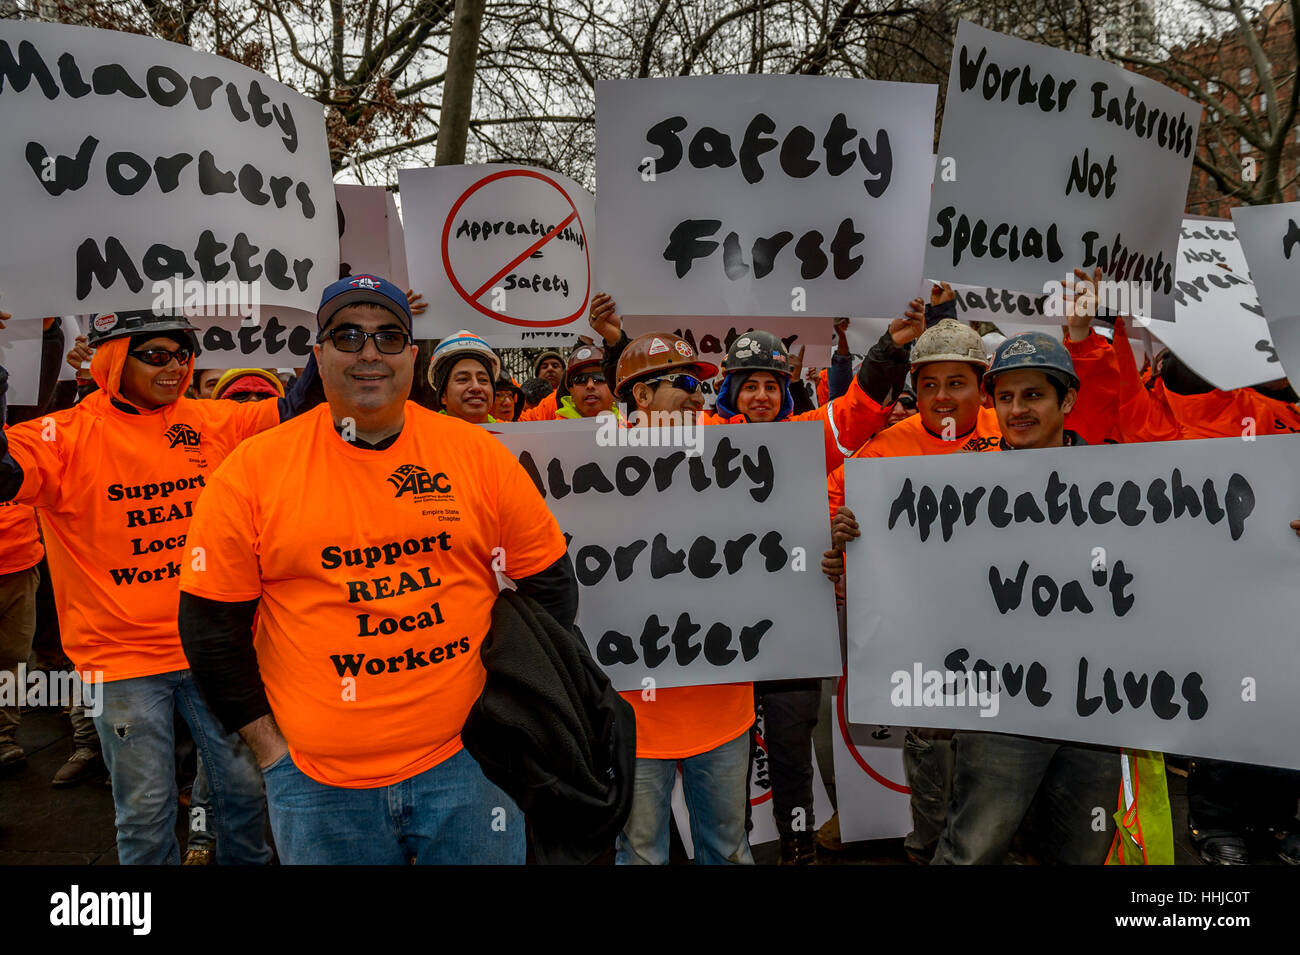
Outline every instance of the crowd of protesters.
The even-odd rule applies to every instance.
[[[89,381],[55,387],[62,340],[58,319],[47,320],[40,394],[35,407],[8,407],[0,455],[0,670],[37,662],[101,675],[101,711],[69,707],[75,749],[52,783],[71,786],[110,773],[121,863],[287,863],[524,862],[531,844],[539,860],[589,861],[606,848],[620,865],[668,862],[672,786],[680,768],[696,862],[751,864],[749,792],[756,712],[762,714],[782,863],[807,864],[836,843],[833,821],[813,818],[814,742],[824,680],[803,679],[612,693],[572,645],[579,594],[564,535],[526,471],[483,425],[613,416],[620,427],[653,428],[689,419],[713,426],[810,420],[822,424],[827,482],[826,600],[845,600],[845,565],[863,531],[844,499],[844,460],[1236,436],[1248,416],[1264,434],[1300,432],[1297,397],[1286,381],[1219,392],[1168,352],[1140,371],[1120,317],[1109,340],[1093,328],[1094,273],[1068,280],[1064,341],[1039,331],[990,342],[960,320],[948,286],[912,303],[857,363],[840,320],[830,367],[806,370],[778,336],[757,329],[734,337],[720,368],[666,330],[628,338],[611,294],[593,297],[590,335],[567,352],[543,350],[521,383],[482,337],[466,329],[442,340],[422,364],[412,328],[421,300],[377,275],[342,278],[323,292],[313,355],[302,370],[204,368],[194,325],[182,316],[136,311],[97,316],[66,357]],[[914,826],[903,844],[917,864],[1001,863],[1017,845],[1047,863],[1098,864],[1124,856],[1125,832],[1095,825],[1095,807],[1120,804],[1128,750],[1017,735],[908,728],[903,748]],[[1192,838],[1207,863],[1251,862],[1250,835],[1269,833],[1282,860],[1300,865],[1300,772],[1196,758],[1187,783]],[[21,764],[18,705],[0,708],[0,769]],[[208,819],[182,850],[174,834],[178,806],[185,797]],[[526,631],[552,652],[526,666],[503,652]],[[1170,831],[1168,798],[1147,805],[1146,834]],[[177,771],[185,733],[198,751],[196,770]],[[415,382],[427,382],[428,407],[410,400]]]

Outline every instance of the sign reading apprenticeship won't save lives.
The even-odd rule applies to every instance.
[[[1288,523],[1300,516],[1300,480],[1294,467],[1300,435],[1013,451],[928,458],[852,460],[846,464],[846,496],[863,532],[848,548],[848,716],[852,721],[1023,734],[1300,769],[1297,631],[1300,592],[1293,584],[1300,565],[1300,541]]]
[[[933,139],[935,86],[826,77],[753,75],[604,81],[596,84],[599,247],[596,263],[597,285],[615,298],[623,315],[892,316],[901,313],[920,282]]]
[[[315,310],[323,288],[336,277],[338,258],[331,172],[320,105],[237,62],[157,39],[67,25],[0,19],[0,222],[0,307],[18,317],[152,308],[178,276],[191,283],[242,282],[264,304]]]
[[[613,421],[607,427],[562,431],[532,424],[528,430],[502,428],[499,436],[533,477],[567,538],[580,589],[578,624],[593,655],[619,691],[833,675],[840,670],[840,658],[833,592],[818,568],[827,537],[823,440],[819,424],[782,423],[676,429],[621,428]]]

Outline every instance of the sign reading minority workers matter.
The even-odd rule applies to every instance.
[[[311,311],[287,308],[260,308],[257,314],[231,318],[195,316],[202,352],[197,367],[216,368],[249,367],[303,367],[310,356],[317,332],[314,306]],[[339,278],[370,273],[390,279],[403,290],[407,289],[400,220],[393,226],[397,211],[390,192],[381,187],[334,185],[339,235]]]
[[[1109,280],[1117,283],[1115,306],[1121,312],[1173,321],[1176,248],[1201,108],[1185,97],[1153,81],[1095,59],[1005,36],[962,21],[957,31],[930,207],[924,273],[947,281],[1040,293],[1072,274],[1074,267],[1102,268]]]
[[[239,284],[246,302],[315,310],[322,289],[337,275],[337,253],[332,180],[321,106],[284,86],[233,61],[153,38],[59,24],[0,20],[0,208],[0,290],[0,307],[20,317],[164,307],[179,277],[185,299],[211,299],[213,285]]]
[[[1005,732],[1300,768],[1300,738],[1291,730],[1300,717],[1300,663],[1293,638],[1300,602],[1294,579],[1300,568],[1300,541],[1287,524],[1300,516],[1299,437],[1289,435],[1007,452],[939,458],[853,459],[846,464],[847,500],[863,531],[848,553],[848,716],[853,721]]]
[[[576,183],[554,172],[529,167],[491,164],[399,170],[404,217],[407,265],[413,287],[424,295],[430,308],[415,320],[416,338],[441,338],[465,327],[488,337],[495,344],[523,344],[520,333],[531,331],[587,332],[585,319],[590,299],[590,247],[594,218],[594,199]]]
[[[1232,215],[1269,330],[1283,368],[1300,379],[1300,202],[1281,204],[1233,208]]]
[[[824,77],[754,75],[606,81],[596,84],[596,129],[601,243],[597,260],[598,286],[614,295],[624,314],[725,315],[894,315],[913,296],[920,279],[930,172],[936,86]]]
[[[1177,320],[1154,328],[1175,354],[1199,375],[1221,390],[1243,388],[1285,376],[1272,340],[1233,222],[1224,219],[1184,219],[1180,232],[1174,294]]]
[[[593,655],[620,691],[833,675],[841,667],[833,592],[818,568],[827,533],[823,439],[820,426],[808,422],[680,428],[622,428],[615,422],[594,429],[560,430],[538,424],[498,435],[531,475],[567,537],[580,589],[578,624]]]

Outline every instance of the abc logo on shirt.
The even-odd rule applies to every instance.
[[[409,493],[417,501],[424,500],[426,495],[449,495],[452,489],[445,473],[432,474],[420,465],[406,464],[397,468],[387,479],[397,489],[395,497],[400,498]]]
[[[187,449],[196,448],[201,444],[201,436],[199,432],[190,426],[182,423],[177,423],[168,428],[165,435],[169,442],[169,448],[175,448],[179,445]]]

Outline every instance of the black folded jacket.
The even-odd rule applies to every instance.
[[[543,864],[586,864],[612,845],[630,813],[635,772],[635,717],[631,706],[615,692],[608,678],[592,658],[580,633],[565,630],[535,600],[506,589],[500,593],[493,608],[491,629],[482,646],[481,656],[488,679],[462,730],[462,741],[489,779],[510,795],[529,819],[536,858]]]

